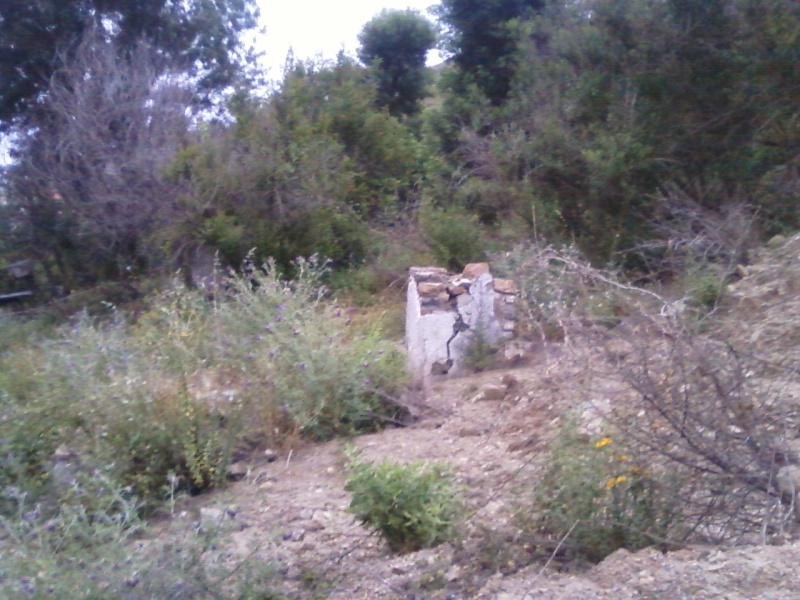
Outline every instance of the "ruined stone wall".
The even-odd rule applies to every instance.
[[[431,267],[411,267],[409,271],[406,320],[406,339],[409,369],[416,378],[422,380],[438,375],[455,375],[467,371],[464,361],[467,349],[478,334],[490,345],[499,345],[513,337],[516,319],[516,284],[510,280],[493,278],[486,262],[467,265],[462,274],[452,274],[441,268]]]

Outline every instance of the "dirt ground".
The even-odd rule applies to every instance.
[[[590,569],[560,562],[553,551],[544,552],[524,538],[512,517],[529,505],[546,457],[548,444],[565,414],[576,411],[585,427],[602,427],[601,409],[621,396],[604,381],[588,381],[580,359],[563,344],[553,343],[538,350],[526,366],[434,382],[409,403],[419,417],[411,425],[353,439],[308,446],[256,456],[247,466],[245,476],[225,490],[192,499],[176,507],[170,520],[177,529],[193,524],[219,528],[219,542],[211,559],[230,566],[242,561],[275,565],[273,584],[282,597],[295,599],[402,600],[647,599],[785,600],[800,598],[800,543],[788,538],[772,544],[732,548],[692,546],[665,554],[653,549],[632,553],[620,550]],[[441,461],[451,466],[465,499],[469,514],[456,542],[404,555],[391,554],[380,538],[357,524],[347,510],[351,498],[345,490],[345,447],[356,447],[366,460]],[[796,325],[800,309],[800,235],[744,270],[742,281],[730,286],[728,297],[730,329],[753,348],[774,353],[782,359],[800,354]],[[487,400],[486,388],[506,385],[505,397]]]
[[[531,498],[548,443],[567,408],[580,407],[581,371],[557,346],[540,351],[528,366],[436,382],[415,401],[419,417],[412,425],[341,441],[303,447],[266,457],[255,457],[244,479],[217,493],[193,499],[176,511],[175,520],[198,521],[220,529],[220,550],[214,559],[232,564],[243,559],[275,564],[277,589],[288,598],[370,600],[474,599],[483,600],[641,598],[800,599],[800,544],[729,549],[697,547],[666,554],[651,549],[633,554],[621,550],[591,569],[566,569],[555,560],[545,567],[547,556],[535,556],[515,525],[512,515]],[[458,542],[404,555],[391,554],[381,539],[356,523],[348,512],[349,495],[345,490],[345,447],[356,447],[366,460],[443,461],[452,467],[470,512]],[[511,383],[504,399],[485,399],[482,389]]]

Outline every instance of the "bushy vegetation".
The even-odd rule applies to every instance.
[[[459,519],[460,503],[449,472],[445,466],[421,463],[397,464],[385,460],[378,464],[366,462],[357,457],[353,457],[349,466],[350,472],[345,489],[353,494],[350,509],[358,520],[368,527],[379,532],[392,550],[396,552],[408,552],[437,545],[452,538]]]
[[[573,423],[562,429],[553,444],[545,472],[535,491],[534,507],[539,520],[531,523],[531,512],[521,512],[520,519],[524,529],[536,529],[563,541],[562,550],[573,558],[598,562],[620,548],[634,551],[651,546],[668,546],[669,541],[676,543],[685,539],[679,514],[680,504],[675,489],[663,472],[656,472],[609,435],[594,439],[579,433]]]
[[[255,23],[251,1],[162,3],[151,15],[118,2],[64,2],[58,11],[40,7],[26,12],[0,0],[0,50],[8,76],[0,86],[0,130],[12,133],[13,153],[0,190],[0,266],[30,258],[36,266],[24,284],[47,309],[41,322],[4,313],[0,325],[0,508],[5,532],[56,565],[73,539],[107,535],[87,524],[109,525],[109,541],[122,540],[140,515],[175,493],[196,493],[221,485],[230,463],[256,447],[350,435],[394,421],[404,377],[401,357],[378,328],[353,324],[348,308],[331,300],[326,284],[365,304],[402,278],[411,262],[433,262],[455,270],[491,255],[495,273],[517,280],[524,336],[596,351],[584,370],[613,380],[627,397],[607,415],[608,438],[562,433],[530,510],[536,527],[574,555],[597,561],[617,548],[682,542],[686,533],[715,541],[738,541],[785,526],[793,506],[784,465],[796,411],[777,391],[794,386],[795,368],[713,329],[730,280],[744,269],[761,237],[797,229],[800,7],[791,0],[443,1],[438,15],[451,61],[426,74],[421,65],[433,33],[425,19],[410,11],[383,15],[364,28],[360,63],[344,54],[335,61],[289,61],[281,82],[267,93],[248,88],[248,52],[236,35]],[[349,485],[358,519],[381,532],[395,551],[421,548],[449,538],[457,513],[445,470],[354,462]],[[217,256],[219,277],[201,290],[199,256]],[[494,350],[477,342],[471,357],[476,368],[488,366]],[[681,297],[666,299],[641,284],[671,284]],[[55,538],[39,537],[25,523],[52,524]],[[35,580],[33,561],[15,591]],[[77,595],[66,576],[56,595]],[[14,292],[18,282],[4,276],[1,289]],[[179,267],[187,285],[167,282]],[[760,378],[780,372],[781,387]],[[27,568],[17,553],[14,569]]]
[[[199,491],[222,483],[233,455],[260,444],[279,445],[294,436],[321,439],[380,427],[399,413],[395,401],[404,383],[401,355],[376,332],[349,327],[347,310],[324,298],[323,276],[326,265],[311,259],[296,261],[291,283],[281,278],[273,262],[245,278],[231,275],[212,301],[200,293],[178,287],[153,297],[149,308],[132,321],[115,312],[111,320],[99,320],[83,315],[41,340],[31,339],[11,345],[2,355],[0,372],[3,508],[4,514],[13,514],[21,497],[50,511],[86,487],[78,501],[89,501],[107,485],[96,483],[98,477],[144,502],[163,498],[168,490]]]

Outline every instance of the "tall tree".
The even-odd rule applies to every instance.
[[[361,61],[366,65],[375,67],[378,79],[378,100],[380,104],[388,107],[392,115],[410,115],[418,112],[420,100],[425,96],[427,80],[425,68],[427,55],[437,41],[434,27],[429,21],[417,12],[412,10],[384,10],[364,26],[359,36],[361,47],[358,54]]]
[[[172,68],[178,69],[197,79],[199,91],[209,92],[230,84],[237,75],[244,59],[239,33],[256,25],[257,11],[253,0],[0,0],[0,125],[6,130],[15,121],[29,116],[46,95],[53,76],[74,53],[88,28],[98,28],[107,39],[113,39],[122,49],[130,49],[143,40],[158,50],[162,57],[169,60]]]
[[[468,76],[495,105],[507,98],[514,72],[513,55],[516,46],[516,36],[511,26],[514,20],[524,19],[545,7],[545,0],[443,0],[437,10],[439,19],[446,29],[446,48],[453,53],[455,62],[463,74]]]

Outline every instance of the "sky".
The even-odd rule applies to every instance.
[[[415,9],[432,19],[426,12],[429,7],[438,4],[438,0],[341,0],[337,2],[329,0],[258,0],[261,12],[261,22],[267,32],[256,40],[258,48],[265,52],[264,63],[270,70],[269,78],[279,78],[288,52],[292,48],[297,59],[313,58],[319,54],[333,60],[341,49],[353,57],[359,45],[357,37],[363,26],[383,9]],[[442,60],[435,50],[429,55],[428,62],[433,65]]]

